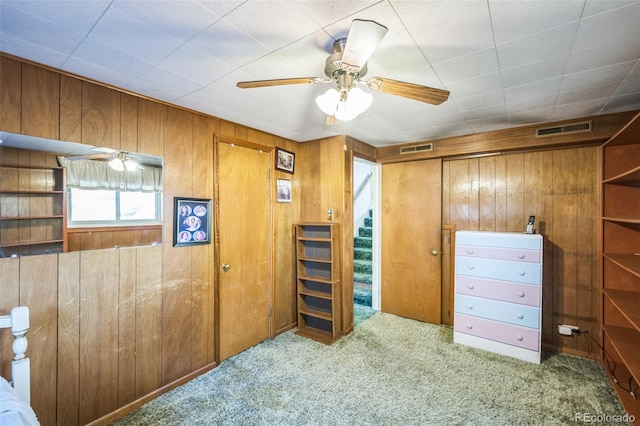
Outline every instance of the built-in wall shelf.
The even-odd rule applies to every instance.
[[[602,146],[602,213],[601,217],[602,241],[601,275],[602,279],[602,325],[603,347],[602,362],[626,411],[637,418],[640,416],[640,401],[633,396],[640,394],[640,113],[634,119]]]

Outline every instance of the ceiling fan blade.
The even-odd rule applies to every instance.
[[[372,90],[399,96],[435,105],[439,105],[448,99],[449,95],[449,91],[400,81],[378,77],[374,77],[366,81],[367,86]]]
[[[303,77],[299,78],[287,78],[283,79],[263,80],[252,81],[238,82],[236,87],[243,88],[252,88],[284,85],[303,84],[322,83],[332,81],[316,77]]]
[[[355,19],[352,23],[344,48],[341,60],[341,65],[342,69],[352,72],[357,72],[364,66],[379,44],[385,35],[388,29],[384,26],[374,21]]]
[[[66,159],[70,161],[83,160],[89,160],[100,159],[109,158],[113,157],[117,155],[117,151],[116,153],[107,153],[89,154],[83,155],[67,156]]]

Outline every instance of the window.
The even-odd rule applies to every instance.
[[[70,188],[68,205],[69,213],[69,226],[135,226],[157,224],[161,224],[161,192],[138,192],[115,190]]]

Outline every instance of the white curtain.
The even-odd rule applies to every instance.
[[[68,187],[87,189],[103,189],[146,192],[162,192],[162,169],[160,168],[146,166],[142,169],[138,169],[133,171],[117,171],[111,168],[106,161],[80,160],[69,161],[65,157],[59,156],[58,159],[60,165],[66,169],[66,181]]]

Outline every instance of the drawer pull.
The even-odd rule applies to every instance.
[[[466,250],[468,254],[474,254],[474,251],[470,249],[468,249]]]
[[[472,329],[473,327],[471,323],[467,323],[466,327],[469,329]]]
[[[472,308],[473,310],[473,305],[471,304],[467,304],[467,308],[471,310]]]
[[[522,297],[521,298],[525,296],[525,294],[521,291],[517,293],[518,297]]]
[[[521,313],[519,313],[516,315],[518,319],[523,319],[524,317],[525,316]]]
[[[474,285],[470,284],[467,285],[468,289],[474,289]]]
[[[522,341],[523,339],[524,338],[520,335],[517,335],[516,338],[518,341]]]
[[[518,271],[518,275],[523,276],[525,275],[525,272],[523,271]]]
[[[474,270],[474,266],[473,265],[469,265],[466,267],[470,270]]]
[[[518,259],[524,259],[525,257],[525,255],[521,253],[518,253],[517,255]]]

